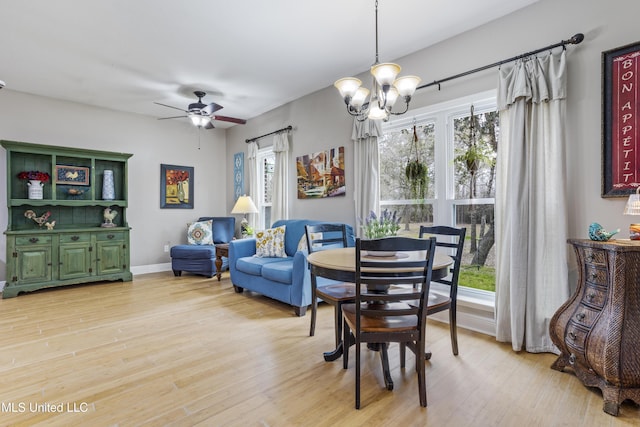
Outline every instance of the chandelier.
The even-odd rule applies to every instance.
[[[379,63],[378,46],[378,0],[375,4],[375,61],[371,68],[371,73],[374,77],[372,90],[362,87],[362,81],[353,77],[348,77],[337,80],[334,85],[338,90],[346,105],[349,114],[356,117],[358,121],[364,121],[366,118],[388,120],[390,115],[400,115],[407,112],[411,98],[421,80],[418,76],[395,77],[400,73],[401,67],[394,63]],[[402,99],[404,106],[400,106],[401,111],[392,111],[398,99]]]

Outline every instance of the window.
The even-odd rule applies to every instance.
[[[258,168],[257,172],[258,176],[259,186],[256,204],[259,211],[259,217],[257,227],[259,229],[268,229],[271,225],[271,211],[273,192],[273,180],[275,161],[275,155],[271,147],[268,147],[258,150],[257,158]]]
[[[379,139],[380,161],[380,192],[382,209],[397,210],[402,217],[402,227],[399,235],[417,236],[421,225],[440,224],[467,228],[467,232],[460,285],[491,292],[495,292],[495,251],[494,242],[495,164],[499,131],[499,117],[496,109],[495,92],[488,92],[462,99],[412,111],[411,117],[393,120],[383,126],[384,136]],[[426,180],[415,185],[408,179],[407,168],[409,163],[417,160],[425,164],[427,169]]]

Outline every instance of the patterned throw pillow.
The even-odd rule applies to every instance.
[[[202,221],[198,222],[188,223],[188,227],[187,238],[189,244],[194,245],[213,245],[212,226],[212,219],[207,221]]]
[[[283,225],[279,227],[256,232],[256,257],[286,257],[285,248],[285,234],[286,226]]]
[[[298,250],[308,251],[308,246],[306,238],[306,234],[303,234],[298,244],[297,249]],[[322,239],[323,235],[323,233],[311,233],[311,239],[313,240]],[[323,244],[317,243],[312,246],[315,248],[323,246],[321,245]]]

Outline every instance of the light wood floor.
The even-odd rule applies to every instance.
[[[640,408],[631,402],[623,404],[618,418],[603,413],[601,392],[583,387],[573,374],[550,370],[555,355],[514,353],[509,345],[499,344],[491,337],[459,330],[460,356],[451,353],[447,326],[432,321],[428,333],[429,346],[434,354],[427,367],[428,408],[420,408],[413,359],[408,360],[406,370],[399,369],[397,345],[390,348],[394,391],[384,389],[378,354],[363,350],[362,410],[355,410],[353,359],[349,370],[342,370],[341,361],[325,363],[321,353],[333,347],[332,307],[320,305],[316,337],[308,337],[309,316],[294,318],[292,308],[255,294],[234,294],[227,272],[221,281],[188,275],[177,279],[169,272],[136,276],[132,283],[116,282],[47,290],[0,301],[0,425],[121,426],[137,425],[214,426],[555,426],[628,426],[640,423]]]

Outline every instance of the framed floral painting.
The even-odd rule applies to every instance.
[[[160,177],[161,179],[160,190],[161,195],[160,208],[171,208],[194,209],[194,167],[161,164],[161,172]]]

